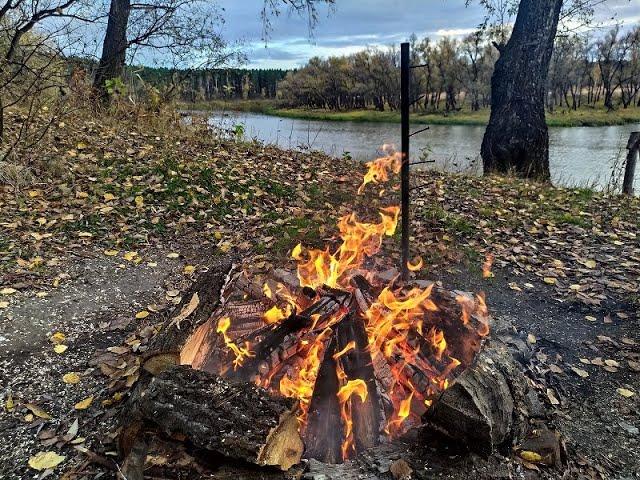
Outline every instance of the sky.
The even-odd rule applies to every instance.
[[[306,19],[285,12],[272,21],[272,31],[266,47],[263,38],[263,26],[260,16],[263,0],[219,0],[220,6],[224,8],[225,25],[223,30],[225,38],[231,42],[242,41],[248,58],[248,68],[295,68],[305,64],[309,58],[316,56],[347,55],[371,46],[384,46],[400,43],[413,33],[435,39],[442,36],[462,36],[471,32],[482,22],[484,13],[476,2],[465,8],[465,0],[336,0],[333,8],[321,7],[319,21],[311,36]],[[629,25],[640,23],[640,0],[608,0],[596,10],[595,20],[600,30],[613,23],[612,17]]]

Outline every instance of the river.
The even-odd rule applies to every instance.
[[[253,139],[291,149],[319,150],[338,157],[348,155],[356,160],[367,161],[377,156],[380,146],[386,143],[399,145],[400,125],[391,123],[357,122],[337,122],[281,118],[262,114],[241,112],[212,112],[209,122],[215,126],[231,130],[237,124],[243,124],[245,138]],[[550,127],[550,164],[552,180],[556,185],[604,188],[609,184],[614,165],[622,161],[626,152],[626,143],[630,132],[640,129],[639,123],[620,126],[598,127]],[[484,130],[484,126],[431,125],[429,130],[411,137],[411,158],[413,163],[426,159],[434,161],[414,168],[434,168],[456,172],[480,173],[482,164],[479,155]],[[636,173],[636,185],[640,185],[640,168]],[[414,125],[413,131],[423,129],[425,125]]]

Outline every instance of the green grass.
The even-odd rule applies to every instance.
[[[282,108],[277,101],[267,100],[243,100],[239,101],[217,101],[179,104],[179,108],[195,110],[227,110],[260,113],[288,118],[327,121],[352,122],[392,123],[400,123],[400,113],[396,111],[358,110],[334,111],[320,109]],[[619,109],[609,112],[603,107],[585,107],[576,111],[558,109],[552,113],[547,112],[547,124],[552,127],[596,126],[619,125],[631,123],[640,123],[640,108]],[[487,124],[489,117],[489,110],[485,109],[477,112],[466,110],[449,113],[415,113],[410,116],[413,124],[453,125],[463,125],[482,126]]]

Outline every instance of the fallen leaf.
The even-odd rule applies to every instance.
[[[635,395],[635,392],[632,391],[625,388],[618,388],[616,389],[617,393],[626,398],[630,398]]]
[[[195,271],[195,267],[191,265],[186,265],[184,268],[183,272],[186,274],[191,274]]]
[[[523,450],[519,452],[519,456],[523,459],[529,462],[536,463],[534,462],[539,462],[544,458],[539,454],[538,453],[531,451]]]
[[[28,465],[32,468],[39,471],[43,470],[52,469],[64,461],[67,457],[58,455],[56,452],[50,451],[45,452],[40,452],[33,456],[29,458]]]
[[[104,254],[107,256],[117,256],[119,252],[118,250],[111,250],[107,249],[109,250],[104,250]]]
[[[94,397],[90,396],[79,402],[75,404],[74,408],[77,410],[84,410],[88,408],[89,408],[93,401]]]
[[[71,372],[64,374],[62,378],[64,383],[71,384],[75,384],[79,383],[81,379],[79,375],[75,372]]]
[[[553,277],[544,277],[543,279],[544,283],[551,285],[555,285],[557,282],[557,278]]]
[[[537,341],[536,337],[533,334],[529,333],[527,337],[527,342],[531,344],[535,344]]]
[[[15,288],[7,287],[0,289],[0,294],[3,295],[11,295],[16,293],[17,291]]]
[[[176,259],[180,257],[179,253],[172,252],[172,253],[167,254],[166,257],[170,259]]]
[[[61,332],[56,332],[51,336],[49,340],[53,343],[56,344],[60,344],[64,342],[66,338],[66,336]]]
[[[588,315],[584,317],[586,318],[585,319],[591,322],[596,322],[598,318]]]
[[[47,420],[49,420],[53,418],[50,414],[40,407],[34,404],[28,403],[30,404],[25,404],[24,406],[28,409],[35,415],[40,418]]]
[[[54,346],[54,352],[58,354],[61,354],[65,352],[68,348],[68,345],[58,344]]]
[[[138,195],[139,196],[136,196],[134,200],[137,208],[142,208],[144,205],[144,199],[142,196]]]
[[[145,310],[143,310],[141,311],[136,313],[135,318],[138,319],[144,319],[148,317],[149,316],[149,312]]]
[[[595,269],[596,267],[596,261],[594,260],[586,260],[584,263],[585,266],[590,269]]]
[[[590,374],[586,371],[585,370],[574,367],[571,367],[571,368],[574,372],[575,373],[582,378],[587,378],[589,375]]]

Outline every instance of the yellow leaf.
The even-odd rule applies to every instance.
[[[7,301],[0,301],[0,308],[3,309],[8,308],[9,304],[9,302]]]
[[[591,322],[596,322],[598,318],[588,315],[584,317],[586,318],[585,319]]]
[[[30,423],[34,421],[34,415],[30,413],[24,416],[24,420],[26,423]]]
[[[186,265],[184,268],[184,273],[187,274],[191,274],[195,271],[195,267],[191,265]]]
[[[12,411],[15,407],[15,403],[12,396],[12,393],[9,393],[6,400],[5,404],[5,408],[8,412]]]
[[[66,338],[64,334],[61,332],[56,332],[50,337],[50,341],[55,344],[60,344],[64,342]]]
[[[571,368],[574,372],[575,373],[582,378],[587,378],[589,375],[590,374],[586,371],[585,370],[574,367],[571,367]]]
[[[592,269],[596,268],[596,261],[594,260],[588,260],[584,262],[584,264],[587,268]]]
[[[9,287],[5,287],[5,288],[0,289],[0,294],[3,295],[11,295],[17,292],[17,290],[13,288]]]
[[[88,408],[92,404],[94,397],[90,396],[79,402],[75,404],[74,408],[78,410],[84,410]]]
[[[529,333],[527,337],[527,342],[531,344],[535,344],[537,342],[537,338],[533,334]]]
[[[558,280],[554,277],[544,277],[543,281],[548,284],[551,285],[555,285],[557,281]]]
[[[135,257],[137,257],[138,254],[139,253],[131,251],[133,252],[126,252],[123,257],[124,257],[125,260],[129,261],[133,261]]]
[[[167,255],[166,257],[171,259],[175,259],[179,258],[179,253],[173,252],[168,254]]]
[[[117,197],[111,193],[105,193],[103,197],[105,201],[112,201],[116,199]]]
[[[534,462],[538,462],[542,461],[543,457],[539,454],[535,452],[531,451],[524,450],[519,452],[519,456],[526,461],[536,463]]]
[[[76,146],[76,149],[79,150],[83,150],[87,148],[87,144],[83,142],[79,142]]]
[[[52,419],[52,418],[53,417],[40,407],[34,404],[25,404],[24,406],[28,409],[35,415],[40,418],[47,420]]]
[[[64,383],[71,384],[76,384],[80,382],[80,376],[75,372],[70,372],[65,374],[62,378]]]
[[[626,398],[629,398],[635,395],[635,392],[632,391],[625,388],[619,388],[615,391],[617,391],[617,393]]]
[[[56,452],[50,451],[45,452],[39,452],[34,456],[30,457],[28,461],[28,465],[32,468],[39,471],[43,470],[52,469],[64,461],[67,457],[58,455]]]
[[[107,256],[114,256],[118,255],[119,252],[116,250],[105,250],[104,253]]]
[[[135,318],[138,319],[143,319],[149,316],[149,312],[145,310],[136,313]]]
[[[141,196],[139,195],[135,197],[135,203],[137,208],[142,208],[144,205],[144,198]]]
[[[58,354],[60,354],[64,353],[67,349],[68,347],[66,346],[68,345],[58,344],[54,346],[54,352]]]

